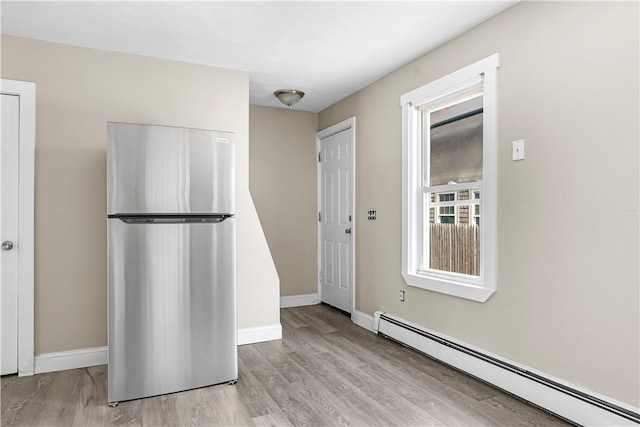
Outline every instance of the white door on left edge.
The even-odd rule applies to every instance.
[[[320,140],[320,210],[320,265],[321,301],[351,314],[352,310],[352,246],[353,242],[352,211],[352,153],[351,142],[353,129],[349,128]]]
[[[1,375],[17,373],[18,345],[18,237],[18,191],[19,139],[19,96],[2,94],[1,115],[0,186],[0,237],[1,247],[0,251],[1,311]]]

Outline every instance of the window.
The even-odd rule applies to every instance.
[[[479,203],[477,204],[472,205],[471,209],[473,209],[473,215],[472,220],[473,224],[477,225],[478,227],[480,224],[480,207]],[[479,190],[477,190],[473,192],[473,199],[475,200],[479,200],[480,198],[480,194]]]
[[[485,301],[496,291],[496,222],[497,200],[496,168],[497,164],[496,113],[496,80],[500,57],[496,54],[401,96],[403,112],[403,236],[402,273],[406,282],[410,285],[478,301]]]
[[[456,218],[455,205],[446,205],[439,206],[438,210],[439,212],[437,219],[437,223],[442,223],[451,224],[456,223]],[[444,193],[438,194],[438,202],[455,201],[455,193],[451,192],[452,193]]]

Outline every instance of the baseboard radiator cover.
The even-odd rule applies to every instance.
[[[434,332],[393,315],[379,311],[374,314],[374,332],[407,346],[518,397],[571,422],[586,426],[640,426],[640,410],[631,406],[580,388],[513,362],[488,353],[482,350]]]

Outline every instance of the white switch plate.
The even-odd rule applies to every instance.
[[[518,140],[514,140],[512,143],[512,160],[523,160],[524,158],[524,141],[525,140],[522,139]]]

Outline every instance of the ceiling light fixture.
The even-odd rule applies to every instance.
[[[274,94],[282,103],[290,107],[298,102],[305,94],[305,93],[299,90],[287,89],[277,90]]]

